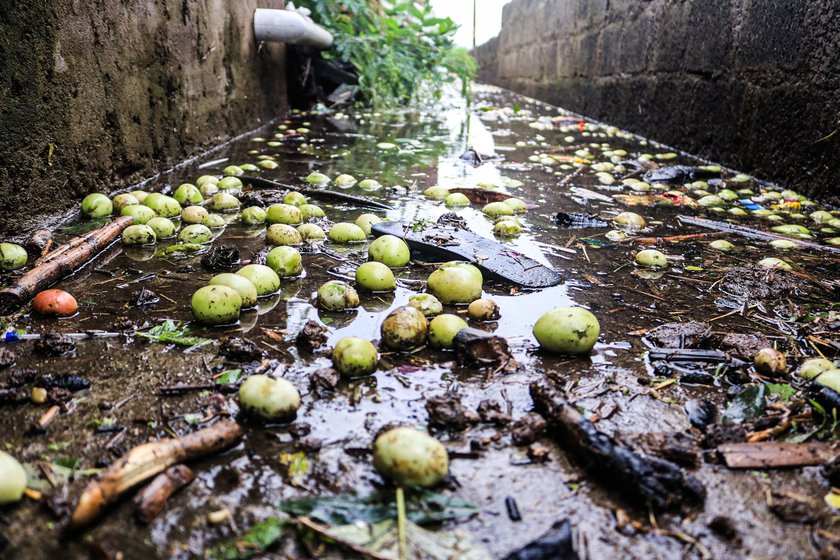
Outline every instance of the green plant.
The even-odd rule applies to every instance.
[[[470,82],[476,73],[476,63],[467,50],[454,44],[453,37],[458,27],[450,18],[436,18],[426,0],[413,0],[398,2],[383,0],[305,0],[302,4],[311,9],[317,22],[330,30],[334,37],[332,50],[324,53],[325,57],[333,56],[354,66],[359,76],[359,89],[366,101],[374,107],[388,107],[414,100],[423,87],[429,87],[432,94],[439,98],[444,84],[460,78],[463,95],[468,96]]]

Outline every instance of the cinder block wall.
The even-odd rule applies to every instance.
[[[614,124],[797,189],[840,200],[840,131],[826,139],[840,127],[840,0],[514,0],[505,7],[501,35],[476,49],[481,79]]]
[[[152,175],[193,154],[273,118],[287,109],[283,45],[264,45],[260,49],[253,36],[252,15],[258,0],[103,0],[95,3],[76,0],[24,1],[0,0],[0,234],[19,234],[38,225],[40,220],[69,208],[85,194],[95,191],[110,191]],[[282,0],[259,0],[259,7],[282,8]]]

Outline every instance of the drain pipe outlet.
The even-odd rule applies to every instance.
[[[256,9],[254,16],[254,31],[257,41],[274,41],[315,47],[321,49],[326,49],[332,45],[333,38],[330,32],[315,23],[311,18],[296,11],[276,9]]]

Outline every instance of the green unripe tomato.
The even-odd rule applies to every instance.
[[[396,289],[395,278],[392,271],[385,265],[376,261],[368,261],[357,268],[355,275],[356,284],[359,288],[364,290],[377,292],[388,291],[392,291]]]
[[[773,348],[763,348],[757,352],[754,358],[754,365],[756,370],[760,373],[770,377],[779,377],[783,375],[787,372],[787,365],[785,355]]]
[[[129,226],[122,232],[122,241],[124,245],[133,246],[137,246],[148,245],[156,243],[156,236],[154,230],[147,225],[138,224]]]
[[[202,223],[209,213],[206,209],[200,206],[188,206],[181,211],[181,220],[187,224],[198,224]]]
[[[203,219],[202,224],[211,229],[216,229],[225,227],[226,223],[225,218],[218,214],[209,214]]]
[[[261,208],[256,206],[252,206],[243,210],[241,216],[241,220],[244,224],[251,225],[256,225],[263,224],[266,220],[267,212]]]
[[[358,187],[363,190],[371,192],[376,191],[382,188],[382,186],[377,180],[373,179],[364,179],[358,183]]]
[[[495,321],[499,319],[501,315],[499,306],[493,300],[481,298],[470,303],[468,310],[468,314],[472,319],[480,321]]]
[[[13,243],[0,243],[0,270],[6,271],[10,271],[19,269],[26,265],[28,255],[24,247]]]
[[[141,203],[136,197],[131,194],[126,193],[116,195],[112,200],[113,207],[116,212],[121,212],[124,207],[132,205],[137,205]]]
[[[367,236],[371,235],[371,225],[382,222],[382,219],[375,215],[366,213],[359,216],[355,221],[355,225],[359,226]]]
[[[422,312],[412,306],[403,306],[395,309],[386,317],[381,326],[381,339],[384,346],[392,350],[405,351],[421,346],[425,343],[427,334],[428,322]]]
[[[508,205],[503,202],[492,202],[484,206],[482,210],[486,215],[493,217],[512,215],[514,212],[512,208]]]
[[[155,197],[150,201],[148,196],[144,204],[153,210],[158,215],[165,218],[172,218],[180,215],[182,210],[178,201],[171,197],[164,195],[157,197]]]
[[[300,275],[303,270],[302,257],[298,250],[292,247],[284,246],[280,246],[271,250],[266,257],[266,264],[282,278]]]
[[[429,276],[427,283],[427,290],[445,304],[468,304],[477,299],[481,296],[483,280],[481,273],[477,268],[467,263],[451,262],[443,265]]]
[[[204,199],[198,187],[189,183],[182,183],[173,194],[173,198],[182,205],[198,204],[202,203]]]
[[[94,218],[98,218],[108,216],[113,213],[113,203],[105,194],[97,193],[93,193],[85,197],[82,202],[82,212],[89,217]]]
[[[301,212],[305,221],[311,218],[321,218],[325,217],[325,213],[319,206],[311,204],[305,204],[299,207],[299,209]]]
[[[331,358],[335,368],[343,377],[355,377],[369,375],[375,372],[378,366],[378,353],[376,347],[368,340],[356,337],[346,337],[338,341],[333,350]]]
[[[154,217],[145,224],[152,229],[157,239],[167,239],[175,236],[176,230],[176,225],[169,219],[161,217]]]
[[[234,196],[227,192],[218,192],[212,196],[206,205],[208,209],[217,212],[234,212],[238,211],[240,204],[239,200]]]
[[[715,250],[723,252],[727,252],[731,251],[736,248],[733,244],[725,240],[719,239],[709,243],[709,247]]]
[[[413,486],[432,487],[442,481],[448,474],[449,464],[448,454],[444,446],[426,433],[408,427],[399,427],[387,431],[378,436],[374,442],[373,461],[375,468],[385,477],[398,486]]]
[[[274,246],[291,245],[296,245],[302,243],[303,238],[299,232],[292,226],[284,224],[272,224],[266,232],[266,242],[270,245]]]
[[[338,280],[331,280],[320,286],[317,293],[317,303],[320,308],[330,311],[341,311],[358,307],[360,303],[359,295],[354,288],[346,282]]]
[[[643,228],[646,224],[645,220],[638,214],[631,212],[620,212],[613,220],[615,224],[629,228]]]
[[[341,174],[335,178],[334,183],[336,187],[343,188],[349,188],[356,184],[357,182],[356,178],[351,175],[347,174]]]
[[[340,222],[333,225],[329,232],[329,239],[334,242],[344,244],[361,243],[365,241],[367,236],[365,235],[364,231],[355,224],[344,222]]]
[[[468,326],[466,322],[455,314],[441,314],[432,319],[429,324],[429,342],[432,347],[445,349],[452,348],[454,338],[460,330]]]
[[[638,252],[635,258],[636,262],[642,266],[656,268],[668,266],[667,257],[661,252],[654,249],[647,249]]]
[[[214,276],[209,283],[211,285],[217,285],[226,286],[237,292],[241,299],[241,308],[247,308],[254,307],[257,303],[258,294],[256,288],[250,280],[238,274],[228,273],[224,273]]]
[[[4,451],[0,451],[0,505],[10,504],[20,501],[27,484],[27,475],[22,465],[12,456]]]
[[[191,301],[192,314],[196,321],[206,325],[223,325],[235,323],[239,318],[242,300],[237,291],[225,285],[209,285],[198,289],[193,295]]]
[[[195,185],[200,188],[208,184],[217,185],[221,180],[217,177],[212,175],[202,175],[195,181]]]
[[[805,361],[800,367],[798,375],[801,379],[809,380],[813,379],[822,373],[829,370],[835,369],[835,365],[832,361],[822,358],[813,358]]]
[[[441,186],[432,186],[424,190],[423,195],[427,198],[433,200],[444,200],[450,194],[449,190],[445,187]]]
[[[282,224],[295,225],[303,222],[303,215],[301,211],[298,207],[287,204],[273,204],[268,207],[266,211],[266,221],[270,224]]]
[[[299,192],[291,191],[285,195],[283,199],[283,203],[287,205],[298,207],[302,206],[308,203],[307,199],[304,195]]]
[[[142,204],[149,193],[145,191],[141,190],[135,190],[128,193],[129,194],[137,199],[139,204]]]
[[[150,220],[156,216],[155,212],[150,208],[144,205],[127,205],[121,211],[121,216],[131,216],[133,219],[133,224],[138,225],[146,224]]]
[[[415,294],[410,297],[408,305],[417,309],[427,318],[436,316],[442,313],[443,309],[441,302],[434,296],[430,294]]]
[[[316,172],[312,172],[303,180],[308,183],[321,186],[328,184],[331,180],[328,176],[322,173]]]
[[[452,193],[447,195],[444,199],[444,204],[448,207],[459,207],[468,206],[470,203],[469,199],[462,193]]]
[[[244,170],[239,166],[234,165],[230,165],[223,169],[223,174],[226,176],[239,177],[245,174],[245,170]]]
[[[408,245],[401,239],[392,235],[384,235],[374,240],[369,246],[368,253],[370,259],[384,264],[389,267],[393,268],[406,266],[409,263],[411,255]]]
[[[241,268],[237,273],[251,281],[255,287],[259,297],[269,295],[279,291],[281,282],[279,276],[268,266],[256,264],[250,264]]]
[[[182,229],[177,238],[183,243],[204,244],[212,242],[213,235],[210,229],[202,224],[191,224]]]
[[[326,238],[326,235],[322,228],[314,224],[302,224],[296,228],[298,232],[301,236],[302,240],[321,240]]]
[[[533,333],[542,348],[552,352],[574,354],[586,354],[591,351],[597,341],[600,331],[600,326],[596,317],[588,310],[578,307],[566,307],[555,309],[546,313],[539,318],[533,329]]]
[[[258,374],[247,378],[240,387],[238,395],[240,405],[246,413],[273,421],[294,419],[301,403],[301,398],[297,389],[288,381],[284,379],[275,379],[266,375]]]
[[[770,269],[777,268],[787,270],[791,270],[792,268],[790,264],[781,259],[773,257],[768,257],[760,260],[757,264],[762,267]]]

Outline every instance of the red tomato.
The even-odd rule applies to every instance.
[[[38,314],[62,317],[70,316],[76,313],[78,308],[78,304],[73,296],[67,292],[57,289],[49,289],[41,292],[36,295],[32,302],[33,308]]]

